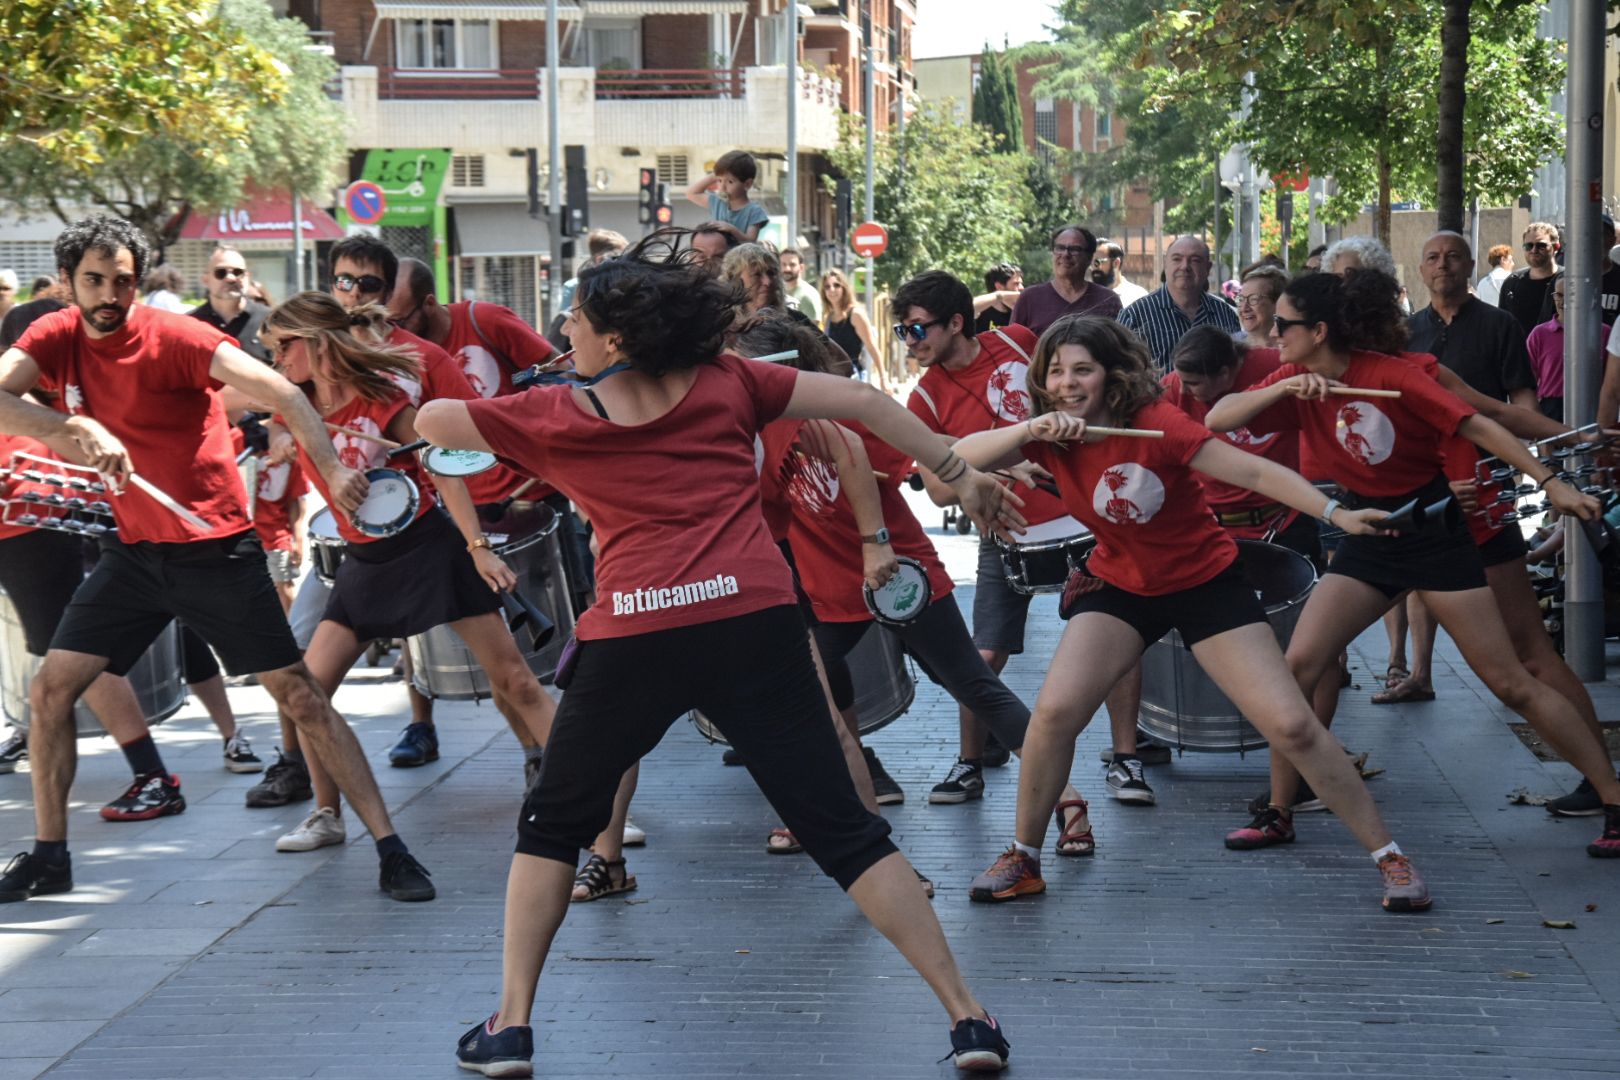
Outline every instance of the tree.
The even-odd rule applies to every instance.
[[[1001,54],[993,52],[987,44],[981,57],[979,82],[972,99],[972,121],[1001,137],[1001,145],[1004,151],[1016,151],[1024,147],[1022,111],[1017,92],[1015,65]]]
[[[22,212],[51,212],[66,222],[82,207],[95,206],[124,217],[142,229],[160,252],[175,240],[185,206],[207,211],[227,208],[239,200],[245,181],[310,195],[326,190],[345,152],[345,113],[325,92],[325,84],[337,73],[331,59],[308,48],[307,30],[300,21],[276,17],[264,0],[226,0],[218,6],[220,24],[213,32],[222,38],[248,37],[284,72],[280,94],[259,100],[227,73],[206,90],[242,98],[240,136],[203,126],[158,131],[137,140],[107,139],[97,143],[98,160],[79,159],[78,167],[65,167],[60,141],[16,140],[0,150],[0,185]]]
[[[1444,0],[1441,34],[1441,58],[1436,149],[1437,207],[1438,229],[1463,232],[1464,176],[1464,134],[1470,17],[1473,0]]]

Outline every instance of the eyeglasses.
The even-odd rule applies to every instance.
[[[380,293],[387,283],[379,276],[368,274],[357,276],[345,273],[340,273],[333,278],[333,285],[338,291],[346,293],[356,291],[365,294]]]
[[[1258,305],[1267,300],[1267,298],[1260,294],[1243,294],[1239,293],[1236,299],[1237,307],[1249,307]]]
[[[1304,319],[1288,319],[1279,314],[1273,316],[1273,322],[1276,333],[1280,336],[1291,326],[1310,326],[1315,325],[1315,321]]]
[[[229,277],[236,278],[245,278],[248,273],[247,268],[221,267],[213,269],[213,278],[223,281]]]
[[[907,324],[894,324],[891,328],[896,339],[902,343],[920,343],[927,335],[930,328],[943,324],[944,320],[937,319],[926,322],[914,322]]]
[[[1526,252],[1542,250],[1551,250],[1553,245],[1550,242],[1542,241],[1536,242],[1525,242],[1522,247]]]
[[[271,351],[277,359],[284,358],[292,346],[294,342],[301,339],[289,334],[273,340],[270,344]]]
[[[1092,260],[1091,265],[1094,268],[1106,267],[1111,263],[1112,259],[1107,256],[1098,256]]]
[[[1053,245],[1051,251],[1054,256],[1065,256],[1074,258],[1089,259],[1094,253],[1096,249],[1081,245]]]

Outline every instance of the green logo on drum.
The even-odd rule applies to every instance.
[[[892,603],[893,609],[898,613],[903,613],[910,610],[917,602],[921,587],[915,582],[908,582],[896,588]]]

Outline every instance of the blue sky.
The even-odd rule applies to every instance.
[[[913,58],[924,58],[979,53],[987,41],[998,48],[1005,38],[1015,45],[1049,38],[1043,25],[1055,21],[1052,3],[1047,0],[1000,0],[992,5],[979,0],[917,0],[918,16],[913,39]],[[995,11],[999,17],[993,20],[986,17],[988,11]]]

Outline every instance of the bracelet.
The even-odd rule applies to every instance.
[[[949,477],[943,476],[940,477],[941,482],[948,484],[953,484],[967,473],[969,467],[967,463],[961,459],[957,459],[956,464],[958,466]]]
[[[467,549],[470,554],[478,549],[493,550],[492,545],[488,537],[481,536],[467,544]]]
[[[1554,472],[1538,484],[1536,488],[1538,492],[1544,490],[1547,484],[1555,480],[1562,480],[1564,475],[1558,472]]]
[[[937,476],[941,476],[945,470],[949,468],[953,460],[956,456],[953,449],[947,451],[947,456],[942,460],[938,466],[931,470]]]
[[[1341,505],[1340,500],[1333,498],[1329,498],[1319,516],[1320,520],[1329,526],[1333,526],[1332,515]]]

